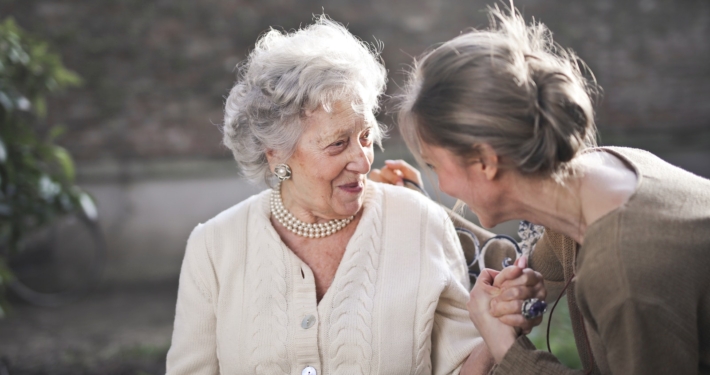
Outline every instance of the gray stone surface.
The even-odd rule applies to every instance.
[[[134,181],[106,181],[95,183],[88,182],[82,185],[95,197],[101,217],[101,224],[107,240],[107,265],[104,277],[104,284],[129,284],[176,279],[187,239],[193,227],[263,189],[234,176],[208,177],[192,177],[157,179],[138,179]]]
[[[23,27],[49,40],[57,51],[61,52],[67,65],[85,78],[85,85],[51,101],[49,123],[63,123],[70,129],[62,141],[80,159],[134,160],[200,156],[228,158],[229,153],[219,146],[221,135],[213,124],[221,123],[223,99],[235,79],[234,66],[245,57],[259,35],[271,26],[289,31],[311,21],[313,15],[324,11],[366,41],[381,40],[384,44],[383,56],[390,74],[389,93],[394,93],[402,82],[402,70],[431,45],[450,39],[468,28],[486,26],[485,6],[497,4],[491,0],[394,0],[297,0],[209,0],[101,1],[3,0],[0,4],[0,15],[13,15]],[[548,24],[559,44],[574,49],[591,68],[604,91],[598,103],[598,123],[604,137],[617,144],[640,143],[643,148],[667,147],[673,150],[705,150],[710,148],[710,42],[710,3],[706,0],[603,0],[580,2],[557,0],[521,0],[515,2],[529,20],[534,18]],[[392,119],[384,115],[381,120],[392,124]]]

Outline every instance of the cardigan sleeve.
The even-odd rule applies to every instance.
[[[470,319],[466,305],[468,298],[468,293],[459,282],[451,279],[441,295],[436,311],[433,324],[431,337],[432,343],[432,374],[459,374],[462,366],[471,353],[474,347],[481,344],[483,340]]]
[[[467,291],[471,289],[470,279],[468,274],[468,270],[462,246],[450,217],[446,217],[446,224],[444,227],[444,248],[445,254],[449,268],[455,280],[461,284]]]
[[[447,223],[444,232],[444,250],[449,267],[447,281],[439,298],[435,313],[431,336],[432,344],[431,360],[432,364],[432,374],[458,374],[461,368],[475,346],[481,344],[483,340],[470,319],[466,305],[469,299],[470,284],[460,243],[452,224]]]
[[[205,225],[199,225],[192,233],[187,243],[187,247],[180,274],[175,320],[171,346],[167,355],[167,370],[166,375],[180,375],[184,374],[203,375],[219,374],[219,368],[216,347],[216,320],[213,302],[214,295],[206,280],[214,280],[214,272],[209,255],[206,235],[207,229]]]

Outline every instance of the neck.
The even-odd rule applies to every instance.
[[[521,217],[533,223],[542,225],[574,239],[577,243],[582,244],[588,224],[583,211],[582,192],[582,179],[578,177],[568,177],[564,181],[558,182],[551,178],[541,178],[517,176],[518,182],[513,184],[513,190],[512,194],[515,213],[514,217]]]

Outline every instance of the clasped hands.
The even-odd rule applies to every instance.
[[[527,267],[527,260],[524,256],[516,261],[515,265],[507,267],[501,271],[483,269],[470,293],[470,299],[467,305],[470,318],[481,334],[496,362],[499,363],[520,334],[526,334],[542,322],[543,316],[528,320],[521,313],[523,304],[526,299],[535,298],[542,300],[546,299],[546,291],[541,274]]]
[[[521,257],[511,266],[507,267],[501,271],[486,269],[482,270],[470,294],[470,299],[467,305],[470,318],[481,334],[496,362],[500,363],[506,353],[514,343],[518,336],[529,333],[533,328],[542,322],[542,316],[532,319],[526,319],[521,312],[524,301],[531,298],[545,299],[546,295],[543,279],[541,274],[527,267],[527,261],[526,257]],[[403,160],[387,160],[384,167],[380,169],[373,169],[369,176],[371,180],[400,186],[404,186],[404,179],[408,179],[422,185],[420,172]]]

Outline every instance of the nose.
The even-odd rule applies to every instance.
[[[372,146],[363,146],[359,144],[356,144],[353,151],[349,162],[347,168],[349,170],[363,175],[369,173],[372,162],[373,156],[373,151]]]

